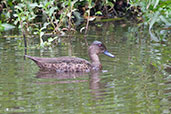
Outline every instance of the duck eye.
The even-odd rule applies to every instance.
[[[99,47],[103,46],[101,45],[103,44],[98,44]]]

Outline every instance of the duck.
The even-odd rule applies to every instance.
[[[88,61],[84,59],[76,57],[64,56],[63,57],[51,58],[37,57],[26,55],[24,56],[34,61],[40,69],[42,71],[47,71],[64,72],[89,72],[93,70],[100,71],[98,70],[102,70],[102,66],[99,58],[99,54],[103,53],[104,54],[112,58],[116,57],[115,56],[109,52],[108,52],[106,47],[102,42],[98,41],[94,41],[88,48],[88,52],[91,62]]]

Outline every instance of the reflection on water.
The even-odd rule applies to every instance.
[[[99,75],[100,71],[92,71],[89,73],[83,73],[75,72],[69,73],[65,72],[61,73],[57,73],[48,71],[44,72],[46,71],[40,71],[36,74],[36,78],[51,79],[66,79],[64,80],[60,80],[53,82],[55,81],[49,82],[39,82],[35,84],[59,84],[74,83],[89,82],[89,86],[91,90],[90,90],[93,96],[97,99],[103,94],[104,90],[103,91],[99,89],[103,89],[100,86],[100,79]],[[83,80],[78,78],[78,77],[82,77],[85,76],[83,77],[87,76],[88,77],[89,75],[89,80],[87,79],[86,81],[85,79]]]
[[[89,86],[91,90],[91,93],[94,98],[95,99],[99,99],[103,97],[100,97],[104,95],[104,90],[102,89],[104,89],[100,83],[100,79],[99,72],[94,72],[96,71],[93,72],[92,70],[90,77],[89,76],[90,80],[89,83],[90,85]]]
[[[73,73],[75,72],[69,73],[71,72],[67,73],[68,72],[59,73],[47,71],[40,71],[36,74],[36,78],[52,79],[76,79],[74,80],[67,80],[52,82],[37,82],[40,84],[50,84],[65,83],[76,83],[85,82],[89,80],[77,80],[78,77],[84,76],[88,76],[88,74],[84,73],[79,73],[77,72]]]
[[[59,73],[47,71],[40,71],[36,74],[36,78],[50,78],[65,79],[71,79],[76,78],[82,76],[88,76],[88,73],[76,72],[60,72],[62,73],[57,72]]]
[[[99,40],[104,42],[110,52],[116,55],[116,59],[109,58],[103,55],[100,56],[104,72],[76,73],[61,73],[43,72],[39,70],[35,63],[28,59],[23,60],[24,52],[25,51],[17,46],[18,42],[17,39],[0,39],[0,113],[41,113],[60,113],[58,114],[67,113],[75,114],[92,113],[103,114],[124,113],[128,113],[132,114],[137,113],[143,113],[158,114],[162,113],[167,114],[171,113],[170,103],[171,101],[171,79],[169,65],[168,63],[170,55],[169,54],[170,50],[168,44],[152,43],[148,40],[148,36],[145,31],[139,33],[139,31],[133,32],[128,31],[129,27],[127,26],[123,28],[118,25],[107,23],[101,28],[92,27],[87,38],[87,42],[90,43],[95,40]],[[78,34],[71,39],[71,41],[66,38],[61,38],[62,43],[51,49],[46,48],[44,49],[28,49],[28,55],[48,57],[56,57],[70,55],[80,57],[88,60],[87,49],[86,43],[83,36]],[[135,36],[137,40],[132,40]],[[143,38],[147,36],[147,40]],[[165,66],[162,66],[163,62]]]

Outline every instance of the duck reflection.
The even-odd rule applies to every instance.
[[[89,83],[90,87],[92,96],[93,94],[94,100],[95,100],[103,98],[104,97],[101,97],[105,95],[104,91],[105,92],[101,83],[100,84],[100,80],[101,80],[99,76],[100,72],[98,72],[92,71],[90,77],[90,81]]]
[[[88,73],[78,72],[72,73],[74,72],[60,72],[62,73],[47,71],[41,71],[41,70],[36,74],[36,78],[43,78],[50,79],[54,78],[59,79],[74,79],[78,77],[88,76],[89,74]]]
[[[60,73],[45,71],[41,71],[41,70],[36,74],[36,78],[49,79],[59,79],[58,81],[52,82],[37,82],[37,84],[56,84],[61,83],[59,84],[70,83],[76,83],[87,82],[89,81],[89,87],[91,90],[91,94],[93,95],[94,99],[100,99],[104,94],[103,87],[101,86],[99,74],[100,74],[100,71],[92,71],[88,73],[74,72],[76,73],[67,72],[69,73]],[[84,80],[83,80],[78,77],[85,77],[89,76],[89,80]]]
[[[38,82],[38,84],[50,84],[65,83],[75,83],[86,82],[89,80],[74,80],[77,78],[80,77],[88,76],[90,74],[86,73],[79,72],[77,73],[78,72],[74,73],[68,72],[64,73],[66,72],[60,73],[49,71],[41,71],[41,70],[36,74],[36,78],[53,79],[58,79],[63,81],[48,82]],[[64,80],[61,79],[66,79]],[[75,79],[73,80],[71,79]]]

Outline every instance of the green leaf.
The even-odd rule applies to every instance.
[[[14,29],[15,27],[15,26],[5,23],[1,25],[3,26],[5,31],[8,30]]]
[[[14,22],[14,25],[17,25],[18,21],[19,22],[17,18]]]
[[[102,15],[102,12],[100,11],[98,11],[94,14],[98,15]]]
[[[53,40],[53,38],[49,38],[48,41],[48,42],[52,42]]]
[[[171,22],[170,24],[168,20],[167,22],[167,19],[163,16],[162,15],[158,17],[160,17],[160,18],[166,25],[171,26]]]
[[[3,27],[0,20],[0,31],[4,31],[4,27],[5,29],[4,25]]]
[[[39,6],[38,5],[37,3],[32,3],[28,5],[32,8],[32,9]]]
[[[22,13],[23,11],[23,9],[21,7],[17,6],[16,6],[13,8],[20,10]]]
[[[150,34],[152,40],[156,42],[159,42],[159,39],[150,31],[152,30],[149,30],[149,34]]]
[[[107,1],[106,6],[110,6],[111,8],[115,6],[114,5],[112,2],[108,2]]]
[[[155,23],[156,23],[159,18],[158,17],[160,13],[158,10],[154,15],[154,18],[153,16],[150,22],[149,30],[151,30],[151,29]]]
[[[46,9],[50,4],[50,2],[47,2],[45,5]]]
[[[155,7],[159,4],[159,0],[155,0],[155,4],[153,8],[157,8]]]
[[[44,34],[44,32],[40,32],[40,35],[41,39]]]
[[[49,23],[45,22],[43,26],[46,27],[51,23]]]
[[[18,17],[18,14],[13,14],[14,17]]]
[[[20,18],[23,20],[21,21],[25,21],[26,19],[26,17],[24,16]]]
[[[51,7],[49,11],[49,16],[51,17],[54,12],[57,8],[58,7]]]

